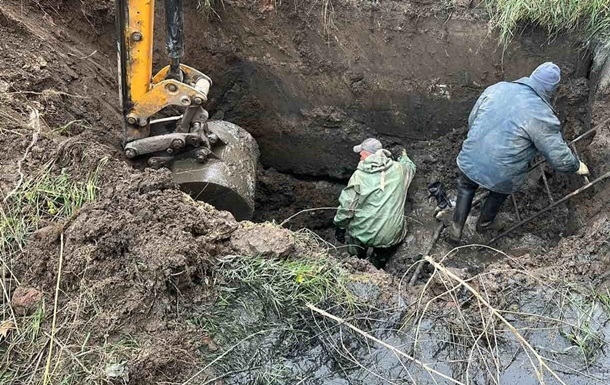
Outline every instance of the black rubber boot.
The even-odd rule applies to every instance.
[[[452,222],[448,229],[448,242],[454,245],[458,245],[460,242],[462,234],[463,226],[455,222]]]
[[[486,200],[481,209],[480,214],[476,227],[476,231],[480,234],[492,229],[492,225],[504,202],[509,195],[494,192],[490,192],[490,193]]]
[[[459,243],[465,223],[472,207],[472,202],[476,191],[478,187],[478,184],[469,179],[467,176],[462,173],[459,177],[457,182],[458,188],[456,205],[453,216],[453,222],[449,229],[449,241],[454,244]]]
[[[374,248],[374,251],[371,257],[371,263],[378,269],[383,269],[387,263],[394,255],[398,249],[401,243],[385,248]]]

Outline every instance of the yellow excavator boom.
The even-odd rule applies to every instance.
[[[147,156],[148,165],[152,167],[166,166],[172,169],[175,181],[186,191],[196,198],[210,202],[218,208],[232,212],[239,219],[246,219],[252,216],[254,208],[254,190],[258,148],[253,138],[244,130],[228,122],[208,121],[208,113],[203,107],[212,83],[211,79],[197,70],[181,63],[183,52],[183,0],[165,0],[166,46],[170,64],[152,76],[155,14],[155,0],[116,0],[120,94],[124,132],[124,150],[127,158]],[[183,114],[154,120],[155,116],[169,106],[179,107],[184,110]]]

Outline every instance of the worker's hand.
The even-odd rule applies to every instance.
[[[395,148],[392,153],[394,159],[398,160],[400,157],[405,156],[408,154],[404,148]]]
[[[589,175],[589,170],[585,163],[584,164],[581,160],[580,165],[579,169],[575,172],[579,175]]]
[[[338,242],[343,244],[345,241],[346,229],[342,229],[338,227],[337,226],[335,233],[335,237]]]

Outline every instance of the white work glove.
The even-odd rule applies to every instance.
[[[575,172],[579,175],[589,175],[589,170],[585,163],[584,164],[581,160],[580,162],[580,165],[578,170]]]

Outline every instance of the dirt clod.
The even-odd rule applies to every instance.
[[[288,256],[291,252],[295,250],[295,242],[293,233],[288,230],[268,225],[257,225],[245,224],[233,233],[231,240],[231,244],[237,252],[246,256],[263,256],[271,258],[279,258]]]
[[[40,291],[32,287],[26,287],[20,286],[15,289],[12,296],[11,304],[16,314],[21,315],[29,315],[33,313],[38,307],[43,298],[43,293]]]

